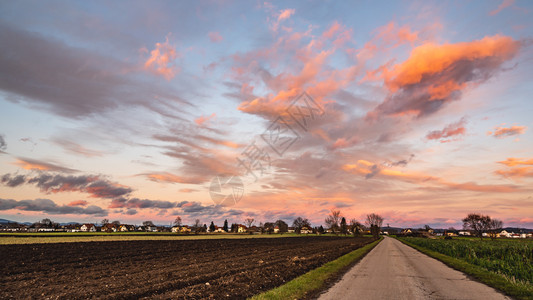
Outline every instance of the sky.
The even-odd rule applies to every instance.
[[[98,222],[105,218],[135,225],[150,220],[157,224],[169,224],[179,215],[185,224],[216,222],[242,223],[249,217],[258,223],[282,219],[290,223],[300,215],[318,227],[331,210],[340,210],[344,217],[362,222],[369,212],[384,216],[384,225],[407,227],[427,225],[438,228],[461,227],[461,220],[469,213],[479,213],[503,220],[505,226],[533,227],[533,84],[532,21],[532,1],[482,1],[0,1],[0,218],[31,223],[47,217],[57,222]]]

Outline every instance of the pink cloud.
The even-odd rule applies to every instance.
[[[494,132],[491,131],[487,132],[487,135],[496,137],[497,138],[502,138],[511,136],[524,134],[527,128],[526,126],[512,126],[507,128],[505,127],[495,127],[495,128]]]
[[[443,143],[451,141],[450,139],[446,140],[446,138],[457,136],[464,135],[466,131],[466,129],[464,126],[466,122],[467,121],[463,118],[459,121],[448,125],[443,129],[429,132],[426,136],[426,139],[431,140],[440,140],[441,143]]]
[[[514,4],[514,0],[503,0],[496,9],[493,10],[489,12],[489,15],[493,16],[497,14],[503,10],[504,9]]]
[[[88,204],[88,202],[84,200],[75,200],[77,201],[73,201],[67,204],[67,206],[87,206]]]
[[[215,113],[214,113],[209,116],[201,116],[196,119],[194,121],[197,125],[202,126],[202,125],[217,116],[216,115]]]
[[[221,42],[223,39],[219,32],[210,32],[209,31],[208,36],[211,42],[216,43]]]
[[[150,52],[150,56],[147,60],[144,65],[145,69],[154,72],[154,73],[162,76],[168,80],[172,79],[176,74],[178,70],[175,66],[174,61],[179,55],[175,47],[169,43],[168,35],[164,43],[156,43],[155,49]]]
[[[278,16],[277,19],[278,22],[288,19],[295,13],[295,9],[285,9],[280,11]]]

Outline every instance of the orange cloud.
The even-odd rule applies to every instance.
[[[88,205],[88,202],[84,200],[75,200],[77,201],[73,201],[67,204],[67,206],[84,206]]]
[[[513,177],[519,178],[524,177],[533,177],[533,167],[515,167],[509,170],[499,170],[495,171],[495,173],[504,177],[512,178]]]
[[[520,42],[515,41],[510,37],[496,35],[487,37],[476,41],[439,45],[432,43],[426,43],[415,48],[407,60],[390,68],[383,68],[382,76],[385,80],[385,84],[389,90],[389,94],[383,103],[382,103],[367,115],[367,119],[374,119],[382,115],[404,115],[408,112],[420,117],[437,111],[448,102],[460,99],[461,91],[470,85],[484,82],[500,69],[501,65],[515,56],[520,48]]]
[[[217,115],[214,113],[209,116],[201,116],[194,120],[196,121],[194,121],[197,125],[201,126],[206,122],[214,118]]]
[[[68,173],[76,172],[77,170],[72,169],[63,167],[52,163],[39,161],[34,159],[24,158],[18,158],[13,164],[18,166],[24,169],[29,170],[52,171]]]
[[[166,172],[162,172],[160,173],[155,173],[139,174],[145,176],[149,179],[156,182],[173,183],[187,183],[196,184],[204,182],[204,180],[200,178],[191,178],[180,176]]]
[[[527,127],[525,126],[512,126],[508,128],[502,127],[495,127],[495,131],[493,132],[491,131],[487,132],[487,135],[491,135],[497,138],[503,138],[505,137],[517,135],[524,134]]]
[[[209,31],[208,36],[211,42],[216,43],[221,42],[223,39],[219,32],[210,32]]]
[[[485,192],[490,193],[494,192],[499,193],[510,193],[519,191],[516,186],[508,185],[482,185],[472,182],[460,183],[450,182],[438,177],[420,173],[411,173],[399,171],[393,169],[385,168],[364,160],[360,160],[355,164],[347,164],[342,167],[343,170],[354,174],[363,175],[368,179],[380,175],[389,178],[415,184],[427,184],[450,188],[457,190],[462,190],[478,192]]]
[[[170,45],[169,40],[167,35],[165,43],[156,43],[156,48],[150,52],[150,56],[144,65],[145,69],[149,70],[164,77],[168,80],[172,79],[176,75],[177,69],[174,65],[173,61],[178,57],[178,53],[174,46]]]
[[[533,165],[533,159],[526,160],[521,158],[507,158],[507,160],[498,162],[498,163],[503,164],[507,166],[511,167],[519,165]]]

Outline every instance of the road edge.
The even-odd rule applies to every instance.
[[[381,236],[379,239],[353,251],[325,264],[298,277],[281,286],[254,296],[248,299],[254,300],[273,299],[301,299],[310,298],[320,293],[327,287],[327,283],[336,278],[340,275],[345,273],[349,268],[359,261],[384,239]]]
[[[489,286],[506,295],[515,299],[526,300],[533,300],[533,296],[526,289],[522,289],[511,283],[502,276],[477,266],[456,258],[431,250],[422,247],[408,242],[398,238],[395,238],[400,242],[422,253],[440,261],[446,265],[456,270],[464,273],[469,277],[476,281],[480,282]]]

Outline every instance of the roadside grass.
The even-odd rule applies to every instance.
[[[353,251],[333,261],[327,263],[322,266],[294,279],[287,283],[274,289],[265,292],[252,297],[251,300],[276,299],[301,299],[322,289],[328,280],[332,278],[347,267],[361,259],[377,245],[383,238],[382,236],[380,239]]]
[[[475,261],[479,262],[482,258],[478,257],[474,259],[476,252],[474,248],[470,249],[467,257],[456,258],[442,253],[446,251],[443,249],[427,249],[429,244],[421,245],[418,243],[430,243],[438,240],[431,240],[419,238],[396,238],[403,243],[416,249],[421,252],[441,261],[447,265],[457,270],[461,271],[490,286],[503,292],[508,295],[517,299],[533,299],[533,283],[526,280],[517,279],[511,275],[513,272],[512,266],[508,263],[502,262],[502,270],[490,270],[485,267],[471,263]],[[498,260],[503,260],[507,257],[488,252],[494,256],[485,258],[487,265]],[[533,268],[525,255],[519,258],[526,267]],[[458,253],[461,248],[449,243],[451,253]],[[502,255],[512,255],[512,249],[507,249]],[[498,243],[509,243],[509,241],[492,241]],[[526,246],[533,245],[530,241]],[[454,242],[454,240],[447,240],[446,242]]]
[[[100,232],[90,233],[54,233],[14,233],[4,234],[0,233],[0,245],[17,244],[52,243],[94,242],[117,241],[157,240],[190,240],[213,239],[237,239],[260,238],[281,238],[285,237],[304,238],[309,236],[318,236],[313,234],[308,235],[291,233],[281,234],[228,234],[187,234],[165,233],[130,232],[118,233],[104,233]],[[319,235],[320,236],[335,236],[334,235]]]

